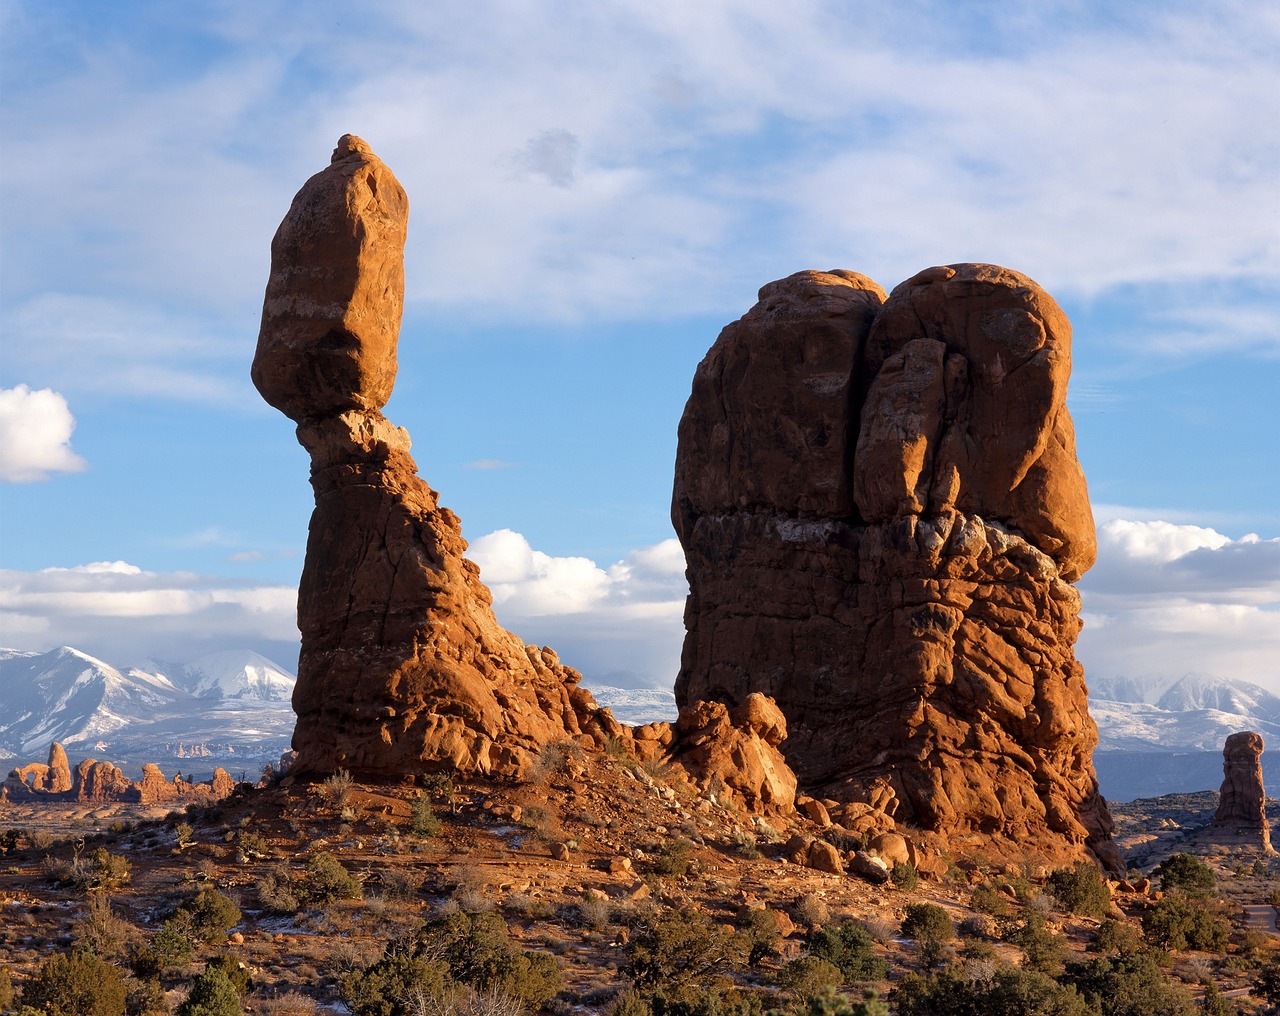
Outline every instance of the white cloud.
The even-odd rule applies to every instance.
[[[1249,680],[1280,692],[1280,539],[1262,539],[1253,533],[1234,540],[1208,527],[1154,520],[1136,521],[1112,519],[1100,526],[1098,564],[1081,580],[1085,625],[1077,649],[1088,673],[1099,677],[1150,676],[1173,678],[1195,672]]]
[[[154,657],[184,661],[210,651],[227,648],[252,648],[284,661],[297,650],[296,588],[289,586],[255,584],[184,572],[154,573],[120,560],[30,572],[0,569],[0,645],[39,652],[65,643],[110,660],[133,661]]]
[[[481,578],[494,594],[494,609],[500,621],[527,641],[551,645],[567,663],[583,671],[588,683],[671,687],[677,672],[683,636],[683,611],[687,588],[684,578],[684,557],[677,540],[671,539],[634,551],[605,569],[584,557],[555,557],[533,549],[523,535],[504,528],[471,542],[468,556],[481,567]]]
[[[0,482],[27,483],[46,480],[54,472],[79,472],[86,468],[86,462],[71,449],[70,442],[75,423],[64,396],[50,389],[33,390],[21,384],[11,389],[0,389]]]

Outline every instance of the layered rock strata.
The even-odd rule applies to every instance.
[[[1050,296],[1024,275],[994,266],[966,264],[928,269],[886,295],[876,283],[852,272],[802,272],[764,287],[754,308],[724,330],[698,368],[680,426],[672,517],[686,554],[690,586],[677,703],[718,701],[733,709],[757,691],[776,699],[790,732],[781,750],[805,789],[831,800],[872,807],[884,816],[952,843],[1000,843],[1053,860],[1092,852],[1110,868],[1121,867],[1090,758],[1097,739],[1073,645],[1080,628],[1078,595],[1071,583],[1093,563],[1094,527],[1065,398],[1070,366],[1070,324]]]
[[[1221,787],[1219,804],[1210,828],[1227,831],[1257,843],[1267,853],[1272,851],[1261,762],[1264,744],[1261,734],[1246,731],[1232,734],[1225,741],[1223,753],[1224,780]]]
[[[343,767],[364,777],[393,778],[441,766],[513,776],[529,772],[539,746],[571,736],[603,742],[614,725],[551,650],[528,646],[497,623],[476,566],[467,559],[458,519],[417,474],[408,434],[381,415],[395,379],[397,342],[403,302],[403,252],[409,201],[392,173],[361,139],[346,134],[339,142],[329,166],[304,184],[273,239],[271,267],[252,378],[264,398],[296,422],[298,439],[310,454],[315,501],[299,593],[298,620],[302,642],[294,697],[296,773],[325,773]]]

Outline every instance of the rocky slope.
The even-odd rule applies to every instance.
[[[1092,851],[1111,868],[1120,864],[1091,762],[1097,734],[1087,709],[1082,669],[1073,656],[1081,601],[1071,582],[1093,563],[1094,529],[1065,399],[1070,366],[1070,324],[1052,299],[1027,277],[991,265],[957,265],[925,270],[886,297],[878,285],[852,272],[802,272],[764,287],[753,310],[724,330],[698,368],[679,432],[672,517],[688,560],[687,636],[675,695],[682,709],[702,699],[734,705],[758,690],[778,700],[791,733],[782,750],[803,785],[837,801],[863,805],[954,846],[986,842],[1062,856]]]

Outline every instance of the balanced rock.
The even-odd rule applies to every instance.
[[[757,691],[777,702],[790,734],[781,749],[804,789],[816,797],[869,806],[895,822],[956,846],[990,844],[1057,862],[1092,853],[1109,868],[1122,867],[1090,758],[1097,739],[1075,646],[1081,599],[1071,584],[1095,558],[1094,526],[1065,399],[1070,366],[1070,324],[1050,296],[1027,277],[996,266],[967,264],[927,269],[885,296],[880,286],[853,272],[802,272],[764,287],[754,309],[724,330],[699,366],[680,426],[672,514],[688,565],[687,633],[675,692],[679,707],[716,700],[733,709]]]
[[[515,776],[530,770],[539,745],[588,733],[603,741],[608,718],[552,651],[529,646],[497,624],[477,566],[466,559],[459,520],[417,474],[408,435],[379,412],[392,391],[403,296],[403,251],[409,203],[394,176],[362,140],[348,134],[339,140],[329,167],[305,183],[275,235],[261,329],[251,377],[264,399],[298,423],[297,438],[310,454],[315,501],[299,592],[298,619],[302,643],[294,694],[296,773],[322,773],[343,767],[362,776],[391,778],[443,766]]]
[[[1257,840],[1262,849],[1270,853],[1271,845],[1262,769],[1260,760],[1264,747],[1263,737],[1257,732],[1240,732],[1229,735],[1224,744],[1224,780],[1221,787],[1219,804],[1212,823],[1214,829],[1229,829],[1239,835]]]

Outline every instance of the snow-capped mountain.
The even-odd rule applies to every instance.
[[[188,695],[162,675],[131,671],[124,673],[102,661],[65,645],[45,654],[6,652],[0,662],[0,742],[17,754],[46,750],[53,739],[69,743],[95,742],[120,729],[149,719],[155,713],[173,708]]]
[[[635,689],[603,685],[588,687],[599,704],[610,709],[615,719],[629,725],[640,725],[652,722],[675,721],[678,712],[672,691],[649,688]]]
[[[249,650],[229,650],[205,655],[188,664],[176,664],[149,660],[148,667],[158,673],[168,675],[170,680],[198,698],[224,700],[256,701],[289,704],[297,678],[269,659]]]
[[[26,759],[40,759],[55,739],[72,751],[106,750],[113,754],[153,753],[158,759],[168,752],[183,755],[198,747],[200,754],[233,753],[258,744],[271,745],[272,752],[288,740],[295,719],[289,704],[295,679],[286,669],[248,650],[215,653],[185,665],[161,664],[121,669],[68,646],[40,654],[0,649],[0,752]]]
[[[1122,678],[1090,680],[1089,709],[1099,729],[1099,750],[1164,751],[1220,751],[1228,734],[1249,729],[1263,734],[1265,741],[1280,746],[1280,698],[1260,686],[1243,681],[1189,674],[1175,681]]]

